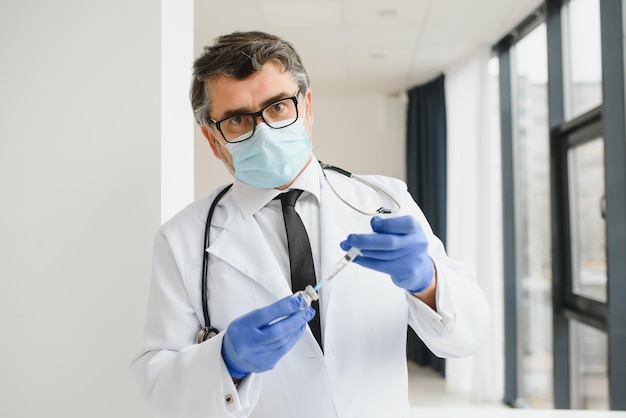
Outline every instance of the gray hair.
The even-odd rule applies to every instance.
[[[264,64],[271,60],[279,62],[284,71],[289,72],[293,79],[298,85],[301,92],[306,93],[310,84],[310,80],[298,54],[292,44],[276,36],[262,32],[254,31],[250,32],[236,32],[218,37],[213,44],[205,47],[202,55],[195,60],[193,67],[193,76],[190,91],[190,98],[195,118],[199,125],[210,126],[211,97],[207,81],[211,81],[220,77],[228,77],[238,80],[242,80],[261,70]]]

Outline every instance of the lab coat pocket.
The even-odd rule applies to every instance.
[[[207,299],[211,325],[222,332],[232,320],[250,311],[255,308],[252,295],[254,283],[250,278],[243,274],[228,263],[220,260],[208,266],[207,277]],[[201,291],[202,283],[202,266],[188,269],[187,274],[187,281],[191,302],[200,321],[204,322]]]

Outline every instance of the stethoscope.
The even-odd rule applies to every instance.
[[[343,169],[320,161],[319,163],[322,169],[324,179],[336,196],[346,205],[357,212],[366,215],[373,216],[379,214],[384,214],[393,213],[399,211],[401,207],[400,203],[391,194],[374,184],[357,175],[355,175]],[[389,208],[382,206],[374,211],[367,211],[357,207],[342,197],[333,186],[326,174],[326,170],[333,171],[360,182],[368,187],[385,196],[394,204],[395,208]],[[202,306],[205,326],[197,333],[197,343],[201,343],[217,335],[220,331],[211,326],[208,305],[208,265],[209,253],[205,250],[210,246],[209,233],[212,219],[215,208],[219,202],[234,185],[231,183],[225,187],[217,194],[210,207],[205,227],[203,253],[202,276],[201,286]]]

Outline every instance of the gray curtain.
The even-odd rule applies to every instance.
[[[442,241],[445,246],[446,236],[446,117],[444,87],[444,76],[442,75],[432,81],[422,85],[415,87],[408,91],[407,138],[406,162],[407,172],[407,183],[409,191],[424,213],[434,232]],[[445,360],[435,357],[411,329],[408,330],[407,358],[423,366],[431,367],[441,374],[445,376]]]

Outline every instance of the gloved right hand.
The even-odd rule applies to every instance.
[[[302,297],[298,295],[292,295],[266,307],[255,310],[236,319],[229,325],[223,338],[221,353],[230,375],[235,378],[242,379],[252,372],[262,372],[273,369],[277,362],[292,348],[302,335],[309,321],[315,316],[315,311],[311,306],[301,311]]]

